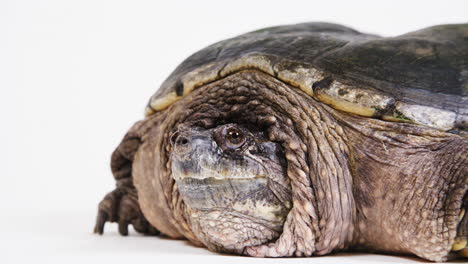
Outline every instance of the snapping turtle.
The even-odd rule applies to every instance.
[[[347,250],[354,250],[416,255],[429,260],[443,261],[455,256],[467,256],[468,218],[465,213],[468,207],[468,162],[467,155],[468,25],[441,25],[394,37],[384,38],[359,32],[343,26],[325,23],[306,23],[262,29],[211,45],[188,58],[174,71],[151,98],[146,109],[146,117],[131,128],[112,155],[111,168],[118,185],[99,205],[95,232],[102,234],[106,222],[118,222],[120,234],[127,235],[130,223],[139,233],[162,234],[172,238],[183,238],[214,251],[260,257],[312,256]]]

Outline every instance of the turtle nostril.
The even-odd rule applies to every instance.
[[[178,135],[173,142],[174,142],[174,150],[176,154],[180,155],[184,155],[192,151],[192,147],[190,143],[192,138],[190,136]]]
[[[188,144],[189,140],[185,137],[183,136],[179,136],[176,140],[176,145],[178,145],[182,146]]]

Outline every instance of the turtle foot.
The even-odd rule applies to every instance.
[[[117,187],[115,190],[107,194],[99,204],[98,209],[98,213],[94,229],[94,233],[103,235],[104,231],[104,227],[107,222],[117,222],[119,233],[123,236],[128,236],[128,226],[131,224],[137,232],[148,235],[157,235],[160,233],[157,229],[150,225],[142,213],[138,204],[136,194],[133,194],[124,187]]]

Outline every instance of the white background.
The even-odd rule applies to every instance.
[[[92,234],[97,204],[106,193],[113,189],[114,182],[109,169],[109,156],[126,131],[134,122],[143,117],[143,109],[150,96],[175,67],[190,54],[214,42],[262,27],[311,21],[325,21],[345,24],[361,31],[388,36],[396,35],[437,24],[468,22],[468,1],[309,1],[190,1],[184,2],[128,1],[18,1],[0,0],[0,138],[1,142],[0,161],[0,263],[36,262],[41,263],[81,262],[159,263],[183,261],[208,263],[255,262],[333,263],[339,262],[370,263],[376,260],[386,262],[414,262],[413,258],[352,254],[310,259],[257,259],[219,255],[194,247],[183,241],[173,241],[136,235],[133,231],[129,237],[118,237],[115,225],[108,225],[104,236],[100,237]]]

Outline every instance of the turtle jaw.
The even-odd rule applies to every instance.
[[[247,179],[219,179],[209,178],[201,180],[190,176],[176,182],[178,189],[183,198],[185,203],[191,211],[208,212],[214,210],[226,210],[230,212],[235,212],[237,216],[243,215],[247,217],[251,217],[263,222],[270,223],[268,225],[277,230],[281,226],[287,212],[288,208],[280,202],[268,188],[268,180],[264,177],[258,177]]]
[[[235,153],[223,151],[215,140],[216,136],[214,129],[203,131],[190,129],[179,134],[175,142],[172,157],[172,176],[176,182],[178,190],[186,206],[185,214],[196,237],[211,250],[229,252],[241,254],[245,247],[259,245],[279,237],[287,214],[291,206],[289,185],[276,183],[284,179],[281,164],[276,156],[263,148],[263,153],[253,154],[246,150]],[[267,157],[265,164],[260,162]]]

